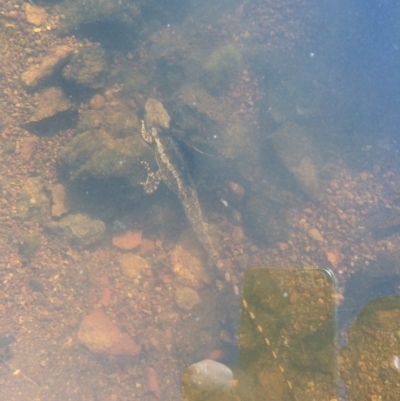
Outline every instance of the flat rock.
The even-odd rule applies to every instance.
[[[53,75],[57,69],[61,67],[75,51],[72,47],[64,45],[58,46],[52,49],[47,56],[43,57],[42,61],[38,64],[32,66],[22,74],[21,79],[22,82],[27,88],[32,89],[36,88],[38,86]]]
[[[102,309],[95,309],[82,320],[78,332],[78,337],[79,341],[93,352],[111,355],[128,355],[135,356],[140,354],[141,348],[127,333],[122,333],[116,325],[112,323]]]
[[[39,104],[33,115],[29,120],[29,124],[42,122],[47,119],[52,118],[59,114],[68,112],[73,110],[73,105],[66,96],[63,92],[61,88],[55,87],[51,87],[44,90],[40,93]]]

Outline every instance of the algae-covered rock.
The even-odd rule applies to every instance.
[[[81,133],[95,129],[99,129],[100,128],[112,134],[114,138],[127,137],[133,136],[135,132],[139,132],[139,121],[136,114],[122,104],[118,104],[118,107],[114,108],[109,107],[106,105],[100,110],[88,110],[82,113],[77,128],[78,132]]]
[[[140,186],[145,176],[146,172],[141,163],[142,156],[151,151],[140,141],[136,141],[134,136],[116,139],[106,131],[102,130],[92,130],[79,135],[71,140],[62,150],[59,155],[59,163],[61,168],[68,180],[84,180],[92,178],[100,180],[115,178],[124,178],[133,186]]]
[[[205,73],[207,87],[211,89],[220,88],[224,88],[231,80],[239,70],[241,63],[241,54],[238,48],[233,45],[225,45],[213,51],[206,60],[203,66]]]
[[[121,270],[122,274],[126,277],[137,279],[145,270],[149,268],[149,266],[146,260],[140,256],[130,252],[119,255],[118,260]]]
[[[175,291],[175,301],[178,307],[184,311],[188,311],[192,310],[195,306],[201,302],[201,300],[197,292],[193,289],[189,287],[178,287]]]
[[[258,133],[252,126],[248,125],[237,111],[233,109],[231,104],[213,96],[199,86],[192,84],[187,84],[182,87],[179,94],[177,103],[173,109],[173,116],[174,124],[182,131],[186,133],[185,142],[193,144],[196,149],[211,149],[210,153],[219,155],[218,160],[208,157],[203,166],[212,169],[214,173],[222,170],[221,162],[224,158],[235,162],[238,171],[244,176],[249,175],[259,164],[262,157]]]
[[[61,11],[65,18],[60,21],[59,29],[61,33],[65,33],[75,31],[85,25],[87,28],[91,24],[97,24],[98,29],[100,23],[106,23],[117,28],[121,26],[132,29],[136,26],[140,26],[141,10],[141,6],[140,2],[107,0],[87,0],[83,1],[79,0],[65,0],[60,5]],[[115,36],[109,34],[110,37]]]
[[[108,66],[106,58],[105,51],[99,47],[82,48],[80,51],[72,56],[69,63],[64,68],[62,72],[63,77],[69,81],[93,89],[97,89],[102,87],[105,85],[105,81],[108,71]]]
[[[95,213],[103,219],[108,219],[112,215],[121,213],[139,200],[144,194],[142,182],[146,181],[147,171],[141,161],[147,162],[153,171],[158,170],[153,150],[148,146],[141,136],[139,120],[136,114],[121,102],[115,100],[111,105],[106,103],[101,110],[87,110],[81,117],[78,129],[82,133],[72,138],[60,152],[58,158],[58,164],[59,170],[71,194],[71,204],[79,205],[79,210]]]
[[[24,220],[38,220],[50,214],[50,201],[46,193],[44,185],[40,177],[32,177],[27,180],[21,190],[18,201],[17,206],[18,215]]]
[[[342,351],[341,360],[341,376],[347,384],[349,399],[356,401],[371,399],[394,400],[398,398],[400,339],[400,297],[393,296],[376,299],[365,305],[359,316],[353,324],[348,334],[348,349]],[[372,394],[380,394],[374,399]]]
[[[97,219],[93,219],[86,215],[82,214],[73,214],[63,218],[58,222],[53,222],[48,225],[48,229],[53,233],[62,237],[64,237],[72,243],[85,247],[86,246],[92,245],[100,241],[104,235],[106,227],[102,221]]]

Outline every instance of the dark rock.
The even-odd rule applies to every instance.
[[[142,182],[145,178],[145,170],[141,164],[142,157],[147,151],[148,158],[151,152],[141,140],[138,141],[134,136],[116,139],[105,131],[101,130],[93,130],[84,133],[72,139],[60,153],[59,158],[59,162],[61,169],[65,174],[68,180],[84,180],[92,178],[100,179],[121,178],[125,178],[134,187],[140,187]]]
[[[68,81],[93,89],[98,89],[104,87],[108,71],[108,65],[105,54],[105,51],[99,47],[91,47],[82,49],[71,57],[70,62],[66,65],[62,71],[62,76]]]
[[[61,34],[71,34],[89,37],[94,42],[99,42],[108,47],[117,48],[125,47],[131,45],[138,32],[142,25],[143,19],[141,12],[141,1],[124,1],[120,2],[112,0],[87,0],[83,1],[77,0],[68,0],[61,3],[61,13],[66,17],[60,21],[59,28]],[[147,0],[146,4],[150,3]]]
[[[243,209],[242,216],[243,227],[246,233],[257,245],[262,246],[278,242],[286,242],[288,234],[288,227],[286,219],[286,209],[282,208],[280,204],[270,199],[268,192],[260,188],[257,192],[253,191],[249,193],[247,200]]]
[[[321,178],[320,173],[320,168],[322,161],[319,151],[314,142],[303,126],[290,122],[285,122],[270,137],[275,152],[286,169],[296,178],[297,182],[304,193],[312,199],[318,200],[324,188],[324,183]]]

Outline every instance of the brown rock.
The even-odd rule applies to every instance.
[[[91,109],[98,110],[103,108],[105,104],[105,99],[102,95],[98,94],[95,94],[90,100],[89,104]]]
[[[36,5],[28,3],[24,3],[26,18],[28,22],[36,26],[40,26],[45,18],[46,18],[47,14],[45,9]]]
[[[158,398],[160,398],[161,394],[160,387],[158,381],[157,374],[154,368],[150,367],[147,370],[147,382],[148,390],[152,393]]]
[[[112,240],[113,245],[119,249],[124,250],[131,250],[137,247],[141,244],[142,240],[142,231],[140,230],[138,231],[128,231],[120,235],[114,236]]]
[[[35,136],[29,136],[31,137],[26,137],[22,139],[22,141],[20,151],[21,156],[23,160],[23,161],[27,162],[31,160],[36,149],[37,144],[39,139]]]
[[[169,127],[170,117],[161,102],[153,98],[149,98],[146,102],[145,106],[146,114],[146,118],[148,122],[150,122],[153,126],[157,126],[161,128],[168,129]]]
[[[123,275],[127,277],[136,278],[145,270],[149,267],[147,261],[140,256],[129,252],[119,255],[118,259],[121,269]]]
[[[183,288],[178,287],[175,291],[175,301],[178,307],[183,310],[188,311],[192,310],[195,306],[201,302],[200,298],[198,294],[194,289],[187,287],[181,287]]]
[[[103,290],[102,296],[100,300],[100,304],[103,306],[109,306],[111,302],[111,299],[112,291],[110,287],[108,287]]]
[[[64,113],[72,110],[73,106],[72,104],[63,92],[61,88],[51,87],[44,90],[40,93],[39,104],[34,114],[29,121],[31,123],[37,123],[55,116],[58,114]]]
[[[53,75],[54,71],[62,65],[67,62],[68,58],[74,53],[74,49],[69,46],[64,45],[56,47],[52,50],[50,54],[44,57],[39,65],[34,65],[22,74],[21,79],[24,85],[32,89],[40,84],[49,77]]]
[[[95,309],[82,320],[78,332],[78,340],[93,352],[98,353],[102,353],[112,355],[130,355],[134,356],[140,353],[141,349],[128,334],[121,332],[117,326],[112,323],[102,309]]]
[[[322,235],[319,231],[320,230],[314,229],[316,228],[312,228],[308,230],[308,233],[309,237],[319,242],[324,242],[324,239]]]
[[[191,232],[184,232],[181,236],[177,244],[171,253],[171,261],[173,265],[173,271],[177,278],[179,283],[183,285],[195,288],[199,288],[203,287],[205,283],[209,283],[210,279],[202,262],[202,251],[197,240]]]

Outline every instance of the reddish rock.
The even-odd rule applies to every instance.
[[[132,232],[133,231],[128,231],[123,234],[119,235],[113,237],[112,241],[113,245],[119,249],[124,250],[131,250],[137,247],[141,244],[142,240],[142,231],[138,231]]]
[[[82,320],[78,332],[78,340],[92,351],[92,352],[113,355],[129,355],[134,356],[140,354],[141,348],[129,335],[121,332],[117,326],[112,323],[102,309],[95,309]]]
[[[112,292],[110,288],[108,287],[104,289],[102,295],[100,302],[101,305],[104,306],[109,306],[109,305],[111,301],[111,296]]]
[[[161,394],[160,387],[158,381],[157,374],[154,368],[150,367],[147,370],[147,382],[148,390],[152,393],[158,398],[160,398]]]

